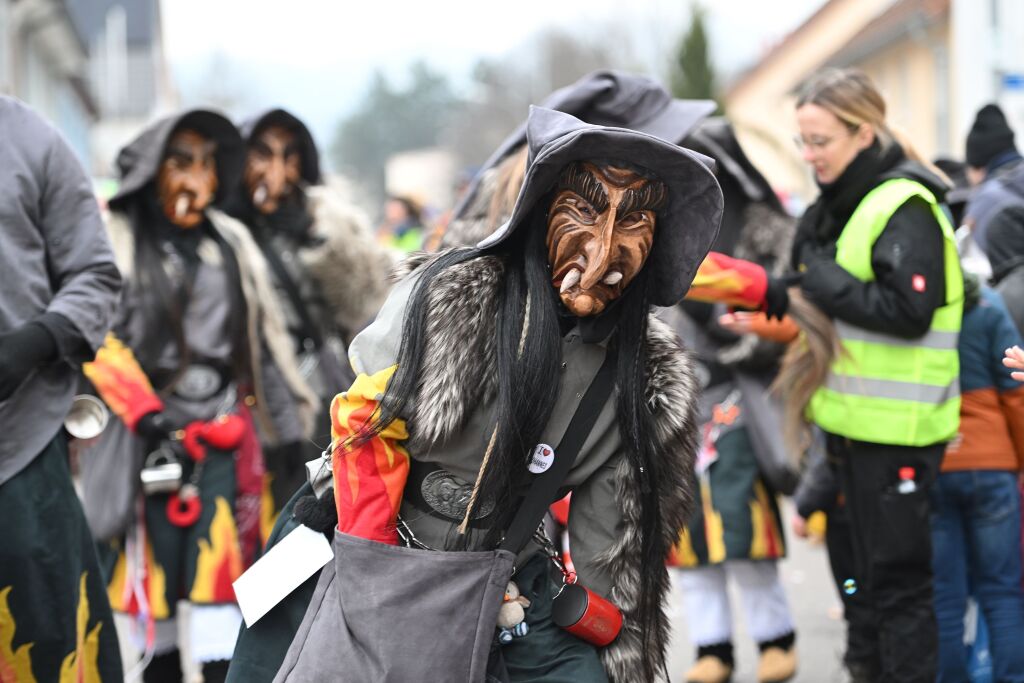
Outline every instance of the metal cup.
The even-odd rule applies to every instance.
[[[90,394],[79,394],[74,397],[71,407],[64,421],[65,430],[73,437],[85,441],[98,437],[104,430],[109,420],[109,411],[103,402]]]

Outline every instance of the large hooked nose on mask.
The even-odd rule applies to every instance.
[[[547,242],[553,282],[565,306],[576,315],[583,317],[601,313],[609,303],[618,297],[644,266],[653,241],[657,210],[665,203],[666,190],[662,183],[629,168],[578,161],[564,170],[549,212]]]
[[[218,186],[216,159],[216,143],[198,132],[186,129],[177,132],[171,137],[158,171],[156,182],[158,199],[168,220],[182,228],[194,228],[202,222],[205,210],[214,200]]]

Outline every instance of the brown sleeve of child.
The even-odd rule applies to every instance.
[[[1024,385],[1007,391],[999,392],[1000,405],[1013,442],[1019,471],[1024,471]]]

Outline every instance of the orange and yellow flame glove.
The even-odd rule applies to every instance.
[[[768,277],[764,268],[756,263],[731,257],[718,252],[710,252],[701,264],[685,298],[708,303],[722,303],[743,308],[758,310],[763,307],[768,286]]]
[[[410,466],[409,454],[399,443],[408,438],[405,421],[397,419],[388,424],[382,432],[362,444],[356,444],[356,438],[365,426],[369,425],[378,412],[380,398],[398,366],[392,366],[373,375],[360,374],[348,391],[337,395],[331,405],[333,455],[332,459],[335,499],[338,512],[338,528],[340,532],[397,546],[396,521]]]
[[[103,345],[92,362],[83,364],[83,372],[95,387],[100,397],[131,431],[135,431],[140,418],[150,413],[161,412],[165,405],[156,393],[130,348],[126,346],[113,334],[108,334]]]

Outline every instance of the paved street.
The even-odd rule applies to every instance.
[[[841,616],[840,603],[831,581],[824,545],[812,545],[788,534],[789,556],[781,565],[781,572],[797,626],[797,645],[800,662],[798,674],[793,680],[800,683],[830,683],[845,681],[841,660],[845,630]],[[674,636],[669,658],[670,683],[681,683],[686,672],[693,662],[694,650],[689,644],[680,595],[676,593],[671,612],[674,624]],[[757,646],[747,637],[735,586],[729,586],[737,631],[734,640],[739,665],[733,677],[733,683],[756,683]],[[792,507],[786,502],[783,518],[788,521]]]

